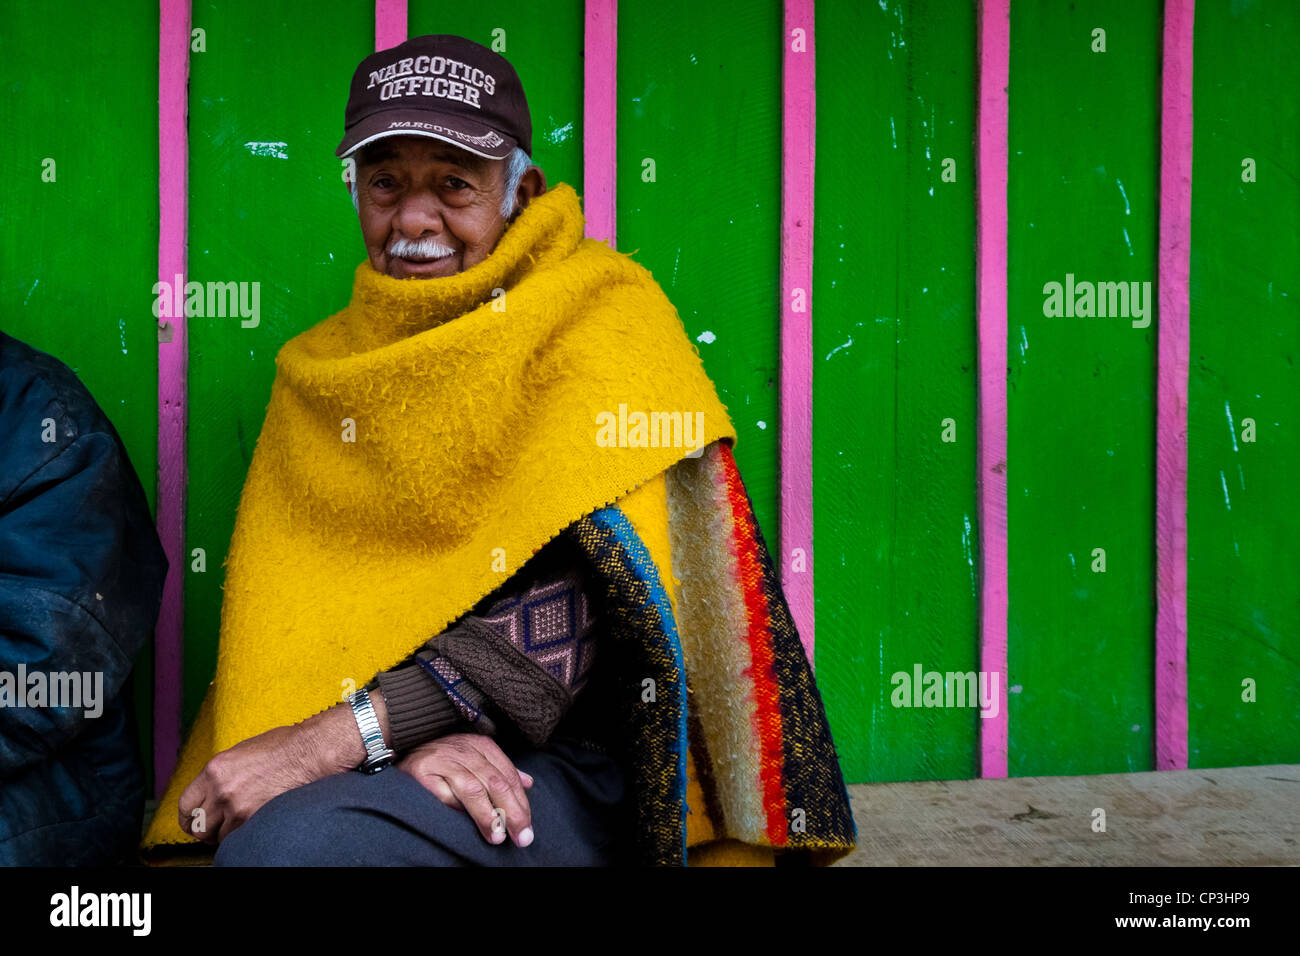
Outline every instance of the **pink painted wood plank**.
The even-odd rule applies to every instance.
[[[780,477],[780,565],[782,586],[810,665],[815,666],[815,616],[813,548],[812,395],[813,386],[812,341],[813,306],[812,301],[816,102],[815,19],[814,0],[785,0],[784,9],[783,64],[781,262]],[[794,571],[792,559],[798,549],[805,553],[804,571]]]
[[[616,247],[617,41],[617,0],[587,0],[585,7],[584,42],[584,162],[582,203],[586,222],[585,233],[587,237],[605,241],[612,247]]]
[[[1161,140],[1161,175],[1158,280],[1159,308],[1157,390],[1156,505],[1157,599],[1155,695],[1156,699],[1155,736],[1157,770],[1188,768],[1187,633],[1187,536],[1188,404],[1190,336],[1190,302],[1189,293],[1193,127],[1193,68],[1194,0],[1167,0],[1164,11]]]
[[[160,797],[175,768],[181,741],[181,696],[183,680],[183,580],[187,565],[184,537],[186,471],[187,331],[183,315],[161,320],[171,325],[171,335],[160,335],[158,362],[158,486],[157,529],[169,563],[155,636],[154,725],[155,797]],[[158,277],[175,291],[175,282],[183,283],[187,265],[188,166],[187,105],[191,9],[190,0],[161,0],[159,62],[159,222]]]
[[[980,379],[978,459],[983,593],[981,605],[981,670],[998,676],[998,716],[980,719],[980,777],[1005,778],[1008,772],[1007,653],[1008,574],[1007,557],[1007,263],[1008,92],[1009,76],[1009,0],[982,0],[979,11],[977,151],[977,316]]]
[[[402,43],[407,39],[408,23],[407,0],[375,0],[375,51],[391,48]]]

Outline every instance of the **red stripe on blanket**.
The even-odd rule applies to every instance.
[[[788,822],[785,815],[785,795],[783,783],[783,766],[782,727],[771,637],[768,598],[763,585],[763,576],[758,554],[751,507],[732,454],[726,443],[720,443],[721,457],[734,524],[734,538],[738,560],[738,577],[743,590],[746,610],[747,638],[751,651],[752,664],[747,673],[751,680],[757,705],[755,717],[760,741],[760,779],[767,822],[767,834],[772,846],[785,846],[788,841]]]

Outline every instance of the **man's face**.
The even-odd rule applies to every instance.
[[[457,274],[488,258],[508,224],[501,214],[506,161],[484,158],[444,142],[425,137],[399,136],[379,140],[359,151],[356,172],[360,223],[369,258],[375,270],[396,278],[434,278]],[[400,247],[424,239],[426,257]],[[407,255],[393,254],[396,243]],[[426,258],[431,253],[442,258]]]

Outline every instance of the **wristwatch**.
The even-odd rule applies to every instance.
[[[392,763],[396,756],[395,752],[386,746],[378,719],[370,699],[367,689],[363,687],[348,697],[368,757],[359,768],[366,773],[372,774],[380,771]]]

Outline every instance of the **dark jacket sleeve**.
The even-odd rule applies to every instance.
[[[458,732],[495,733],[497,722],[504,719],[514,724],[534,745],[544,744],[583,688],[594,657],[595,643],[591,580],[572,552],[542,550],[537,560],[454,625],[432,639],[407,661],[375,678],[387,704],[391,746],[399,752],[444,734]]]
[[[2,336],[0,356],[0,697],[7,705],[0,708],[0,776],[9,776],[51,756],[85,729],[121,691],[135,659],[155,627],[167,565],[140,482],[114,429],[70,369],[43,353],[18,349],[17,340]],[[21,666],[26,675],[40,674],[48,689],[51,674],[92,674],[89,690],[102,698],[95,702],[82,700],[83,707],[15,706]]]

